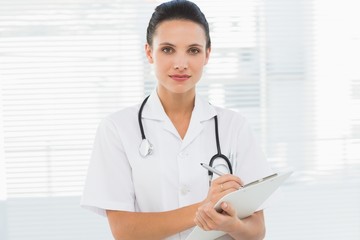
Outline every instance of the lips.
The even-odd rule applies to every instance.
[[[184,81],[188,80],[191,76],[186,74],[176,74],[172,75],[169,75],[173,80],[178,81]]]

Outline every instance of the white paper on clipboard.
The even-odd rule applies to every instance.
[[[285,172],[277,173],[275,176],[256,181],[256,183],[252,183],[248,186],[235,191],[228,194],[219,200],[215,206],[215,208],[219,208],[220,204],[225,201],[231,203],[237,210],[238,217],[241,219],[249,216],[255,212],[270,196],[294,171],[287,171]],[[212,240],[224,235],[225,233],[221,231],[205,231],[199,227],[195,227],[186,239],[187,240]]]

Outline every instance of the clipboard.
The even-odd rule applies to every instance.
[[[240,219],[245,218],[249,216],[255,212],[272,194],[294,171],[285,171],[287,172],[276,173],[271,175],[247,184],[242,188],[236,191],[230,193],[225,196],[218,201],[214,206],[217,210],[220,209],[220,204],[225,201],[231,203],[237,210],[237,214]],[[222,236],[227,233],[220,231],[206,231],[197,226],[193,230],[187,237],[185,240],[212,240]]]

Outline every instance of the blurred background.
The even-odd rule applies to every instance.
[[[212,103],[239,111],[248,117],[269,161],[275,170],[292,168],[295,172],[280,189],[282,194],[266,212],[267,240],[339,239],[360,240],[360,27],[359,2],[355,0],[227,0],[211,1],[199,0],[195,1],[209,20],[212,40],[212,56],[197,90]],[[141,0],[0,0],[0,239],[9,240],[31,239],[44,240],[112,239],[107,220],[79,207],[80,198],[97,125],[107,114],[140,102],[154,88],[156,83],[151,67],[145,58],[144,50],[146,26],[153,10],[161,1]]]

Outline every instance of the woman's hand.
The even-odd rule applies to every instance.
[[[234,239],[263,239],[265,234],[265,227],[263,213],[261,210],[244,219],[238,219],[236,209],[230,204],[223,202],[220,206],[222,210],[218,211],[213,207],[224,195],[237,190],[243,186],[241,179],[233,175],[228,174],[220,177],[213,181],[209,190],[207,198],[203,202],[198,209],[194,220],[195,224],[206,231],[215,230],[226,232]]]
[[[238,218],[235,209],[229,204],[224,201],[221,205],[221,210],[219,213],[214,207],[214,205],[209,202],[199,207],[196,215],[195,222],[198,226],[207,231],[212,230],[217,230],[227,232],[235,231],[237,223],[239,219]]]
[[[244,219],[239,219],[235,210],[232,205],[225,202],[221,203],[221,212],[216,211],[210,203],[200,206],[197,211],[195,221],[196,225],[207,231],[212,230],[216,230],[225,232],[234,239],[249,240],[257,240],[264,239],[265,235],[265,224],[264,220],[263,211],[259,211]]]
[[[211,182],[211,185],[208,194],[207,198],[203,201],[202,205],[199,207],[194,221],[197,225],[205,230],[228,230],[229,226],[233,225],[237,221],[237,217],[236,213],[232,207],[225,203],[221,204],[222,210],[220,214],[214,209],[214,205],[224,196],[231,192],[238,190],[243,184],[240,178],[234,175],[228,174],[218,178]]]
[[[238,177],[234,175],[228,174],[225,175],[220,177],[219,177],[213,181],[211,183],[210,189],[209,189],[207,197],[203,202],[203,204],[212,203],[213,205],[224,196],[231,192],[235,191],[242,187],[244,185],[243,184],[242,180]]]

